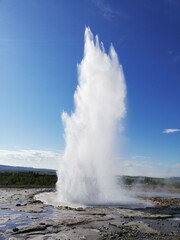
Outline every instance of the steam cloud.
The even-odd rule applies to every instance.
[[[78,85],[74,95],[75,110],[70,116],[63,111],[62,118],[64,124],[65,140],[66,146],[63,158],[63,162],[59,168],[57,188],[60,202],[72,202],[96,204],[101,203],[127,201],[125,192],[117,185],[115,177],[115,165],[113,161],[115,152],[115,143],[117,128],[124,118],[126,111],[125,103],[126,91],[126,86],[122,68],[118,61],[118,57],[112,45],[110,47],[109,54],[106,53],[103,46],[103,43],[99,43],[98,35],[94,38],[90,28],[86,28],[84,38],[84,56],[81,62],[78,66]]]

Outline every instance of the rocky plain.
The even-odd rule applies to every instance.
[[[152,196],[143,196],[141,197],[151,205],[145,207],[139,206],[88,206],[84,207],[54,206],[45,204],[36,198],[37,194],[48,191],[49,192],[54,191],[54,189],[39,188],[27,189],[20,188],[18,189],[7,188],[5,189],[0,189],[0,239],[3,240],[31,239],[44,240],[48,239],[77,240],[87,240],[121,239],[125,240],[136,239],[159,239],[176,240],[180,239],[180,194],[169,196],[154,197]]]

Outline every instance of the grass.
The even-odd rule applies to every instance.
[[[55,185],[57,181],[57,175],[54,173],[50,173],[26,171],[0,171],[0,186],[1,188],[12,187],[19,188],[27,187],[31,188],[46,187],[55,187]]]

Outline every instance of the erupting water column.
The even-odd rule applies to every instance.
[[[75,107],[74,111],[70,116],[66,113],[62,113],[62,119],[64,124],[65,140],[66,145],[63,160],[60,164],[59,168],[57,188],[59,201],[64,202],[72,202],[90,204],[113,203],[125,201],[124,191],[117,185],[115,175],[115,166],[114,162],[115,156],[115,137],[126,111],[125,105],[126,89],[125,81],[122,68],[118,61],[118,57],[112,45],[111,44],[109,54],[104,51],[103,43],[99,43],[98,35],[94,38],[90,28],[85,28],[84,52],[84,56],[81,62],[78,66],[78,85],[74,95],[74,101]]]

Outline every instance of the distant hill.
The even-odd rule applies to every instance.
[[[0,165],[0,171],[27,171],[25,172],[29,171],[34,172],[39,172],[52,173],[56,173],[56,170],[52,169],[35,168],[31,167],[24,167],[14,166]]]

